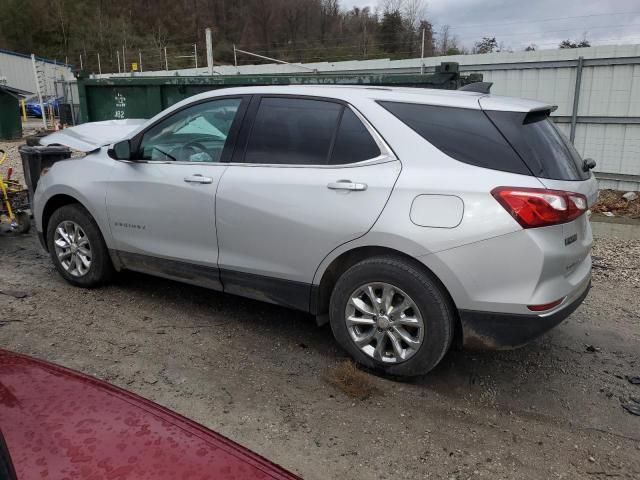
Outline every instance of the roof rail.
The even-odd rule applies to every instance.
[[[457,90],[463,91],[467,91],[485,94],[489,94],[493,82],[474,82],[461,87]]]

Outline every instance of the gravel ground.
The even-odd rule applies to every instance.
[[[640,288],[640,240],[631,240],[605,239],[603,238],[594,244],[593,255],[593,275],[595,279],[605,281],[609,280],[617,282],[621,282],[629,286]],[[640,224],[634,228],[640,230]]]
[[[346,395],[327,380],[328,369],[345,358],[336,347],[329,328],[317,328],[312,317],[274,306],[137,274],[121,274],[114,284],[97,290],[82,290],[69,286],[59,277],[34,236],[0,235],[0,290],[17,290],[30,294],[22,299],[0,293],[0,343],[3,347],[39,357],[91,374],[154,400],[228,436],[309,479],[362,478],[640,478],[640,419],[625,412],[620,404],[640,395],[640,387],[629,384],[624,376],[640,374],[640,291],[620,269],[637,263],[638,242],[598,241],[597,252],[608,263],[608,278],[596,273],[593,290],[583,306],[559,327],[527,347],[511,352],[450,352],[430,375],[404,383],[365,374],[374,392],[363,401]]]
[[[81,290],[68,285],[57,274],[34,236],[0,235],[0,290],[26,292],[24,299],[0,293],[0,345],[94,375],[153,400],[222,433],[308,479],[491,478],[570,479],[640,478],[640,418],[627,413],[620,405],[640,396],[640,386],[633,385],[624,377],[640,374],[640,241],[596,240],[593,290],[583,305],[559,327],[522,349],[508,352],[450,352],[430,375],[404,382],[361,374],[368,395],[348,394],[336,385],[334,366],[344,364],[345,354],[337,348],[328,327],[317,328],[312,317],[292,310],[133,273],[120,274],[113,284],[96,290]]]
[[[4,150],[7,154],[8,157],[6,162],[0,166],[0,171],[4,177],[8,168],[12,167],[14,172],[12,179],[13,178],[24,184],[24,179],[21,160],[18,151],[18,147],[24,144],[24,140],[14,141],[15,142],[0,141],[0,150]]]

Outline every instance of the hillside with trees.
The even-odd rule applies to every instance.
[[[98,53],[101,58],[102,69],[115,71],[117,56],[126,56],[128,65],[138,60],[140,52],[148,69],[163,69],[165,47],[171,68],[189,67],[194,65],[193,52],[195,43],[200,66],[205,63],[205,47],[204,28],[211,26],[214,33],[214,56],[217,63],[233,63],[233,46],[263,55],[293,62],[333,60],[356,60],[382,57],[403,58],[420,56],[422,45],[422,29],[425,33],[425,55],[456,53],[458,48],[452,35],[446,33],[442,49],[437,48],[431,23],[424,16],[424,0],[383,0],[374,12],[369,8],[343,9],[338,0],[31,0],[0,0],[0,48],[37,55],[77,65],[82,54],[85,70],[96,71]],[[256,63],[256,58],[243,56],[238,58],[239,63]]]
[[[468,49],[461,44],[449,25],[435,27],[428,18],[425,0],[380,0],[375,8],[343,8],[339,0],[28,0],[0,0],[0,48],[69,63],[78,68],[82,59],[84,70],[98,72],[98,57],[103,72],[118,72],[121,65],[128,70],[141,58],[145,71],[194,67],[196,55],[200,66],[206,63],[204,28],[212,27],[214,40],[214,61],[221,65],[235,62],[233,47],[290,62],[336,61],[387,58],[393,59],[419,57],[424,45],[424,56],[512,51],[494,36],[484,36]],[[558,48],[577,48],[591,46],[585,38],[579,41],[564,40]],[[237,57],[238,63],[261,63],[260,59],[242,54]],[[531,43],[524,50],[533,52],[538,47]]]

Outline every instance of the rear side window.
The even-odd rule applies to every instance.
[[[381,154],[380,149],[367,129],[353,111],[345,107],[336,137],[330,161],[329,163],[334,165],[341,164],[348,164],[368,160],[377,157]]]
[[[261,100],[248,140],[244,163],[323,165],[327,164],[331,146],[343,106],[336,103],[314,100],[290,98],[272,98],[266,97]]]
[[[449,156],[464,163],[486,168],[531,176],[531,172],[498,130],[481,110],[446,107],[428,105],[393,102],[378,102],[386,109],[421,136],[437,148]]]
[[[487,114],[523,159],[534,175],[538,177],[559,180],[587,180],[591,174],[582,170],[583,161],[576,149],[569,141],[557,128],[548,116],[549,111],[532,112],[528,113],[493,111],[486,111]]]

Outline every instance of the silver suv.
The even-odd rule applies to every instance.
[[[59,162],[43,170],[33,199],[37,231],[59,272],[71,284],[89,288],[110,280],[116,270],[133,270],[278,304],[315,314],[320,324],[329,321],[337,342],[361,364],[388,375],[417,375],[432,370],[455,341],[469,347],[502,348],[518,347],[561,322],[582,303],[590,287],[592,234],[586,213],[597,197],[597,183],[590,171],[593,161],[583,161],[549,118],[553,105],[469,92],[370,87],[299,86],[234,88],[203,93],[178,103],[149,120],[120,120],[85,124],[47,136],[42,145],[66,145],[87,155]]]

